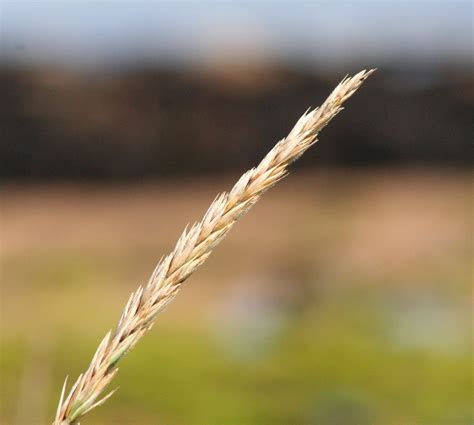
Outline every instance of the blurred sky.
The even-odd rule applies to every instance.
[[[246,60],[257,62],[270,60],[296,62],[323,67],[337,67],[353,61],[377,65],[381,62],[418,62],[432,64],[450,62],[471,63],[473,36],[472,32],[473,10],[472,1],[417,1],[389,0],[369,1],[355,0],[307,1],[212,2],[198,1],[43,1],[1,1],[1,35],[2,59],[16,64],[49,63],[71,66],[99,67],[141,63],[162,64],[194,64]]]

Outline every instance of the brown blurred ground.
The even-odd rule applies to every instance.
[[[470,190],[471,178],[469,173],[451,173],[422,169],[387,169],[378,171],[329,171],[317,173],[296,172],[268,194],[263,201],[238,226],[201,272],[193,277],[199,290],[192,291],[192,301],[208,286],[217,289],[242,270],[301,275],[309,273],[326,282],[357,281],[363,284],[413,285],[416,280],[430,279],[432,273],[457,274],[469,268],[470,226]],[[217,192],[230,188],[233,177],[220,179],[185,179],[160,183],[116,185],[84,185],[62,184],[25,185],[11,184],[3,186],[2,251],[6,276],[5,296],[21,296],[24,291],[41,290],[40,282],[15,282],[30,267],[41,261],[54,261],[55,256],[85,255],[116,263],[116,281],[90,289],[101,292],[111,284],[118,289],[119,299],[148,275],[159,256],[171,250],[174,242],[186,223],[200,218]],[[3,326],[20,325],[16,302],[6,302]],[[215,287],[214,281],[221,272],[227,277]],[[55,282],[55,290],[68,287],[68,282]],[[207,273],[218,274],[209,280]],[[138,275],[131,273],[136,265],[137,269]]]

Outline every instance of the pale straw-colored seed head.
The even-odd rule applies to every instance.
[[[67,379],[64,384],[55,420],[53,425],[79,425],[79,419],[91,410],[105,402],[114,392],[103,395],[106,388],[116,374],[118,362],[152,326],[157,313],[165,307],[175,296],[184,280],[206,260],[215,246],[221,241],[235,223],[261,196],[264,192],[287,174],[287,167],[317,141],[317,135],[342,108],[342,104],[354,93],[374,70],[367,71],[363,70],[354,76],[344,78],[320,107],[303,114],[287,137],[278,142],[259,164],[242,175],[229,192],[218,195],[200,221],[185,229],[172,252],[160,260],[146,285],[139,288],[130,296],[115,330],[108,332],[100,344],[87,370],[81,374],[66,396]]]

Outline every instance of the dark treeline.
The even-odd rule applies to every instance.
[[[54,70],[0,70],[0,118],[1,126],[0,155],[0,172],[3,179],[125,179],[235,170],[243,170],[256,163],[277,140],[283,137],[306,108],[320,103],[339,80],[341,75],[322,76],[286,69],[223,68],[219,70],[191,72],[149,69],[115,73],[78,74]],[[325,130],[320,145],[307,154],[302,161],[304,165],[353,166],[409,164],[463,166],[470,165],[469,145],[472,132],[473,92],[470,73],[452,69],[436,70],[380,70],[347,105],[348,110]]]

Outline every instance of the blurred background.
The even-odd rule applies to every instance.
[[[199,219],[217,193],[230,188],[239,174],[256,164],[309,106],[317,106],[344,75],[375,66],[379,68],[322,134],[319,143],[291,168],[292,174],[268,193],[188,282],[174,302],[160,315],[153,331],[128,355],[112,388],[121,387],[111,400],[84,419],[84,424],[251,425],[472,425],[472,296],[471,149],[474,90],[472,68],[473,13],[471,1],[213,1],[3,1],[0,5],[0,91],[1,291],[0,423],[11,425],[50,423],[65,375],[74,378],[85,368],[104,333],[113,327],[130,292],[147,279],[161,255],[170,251],[186,223]]]

